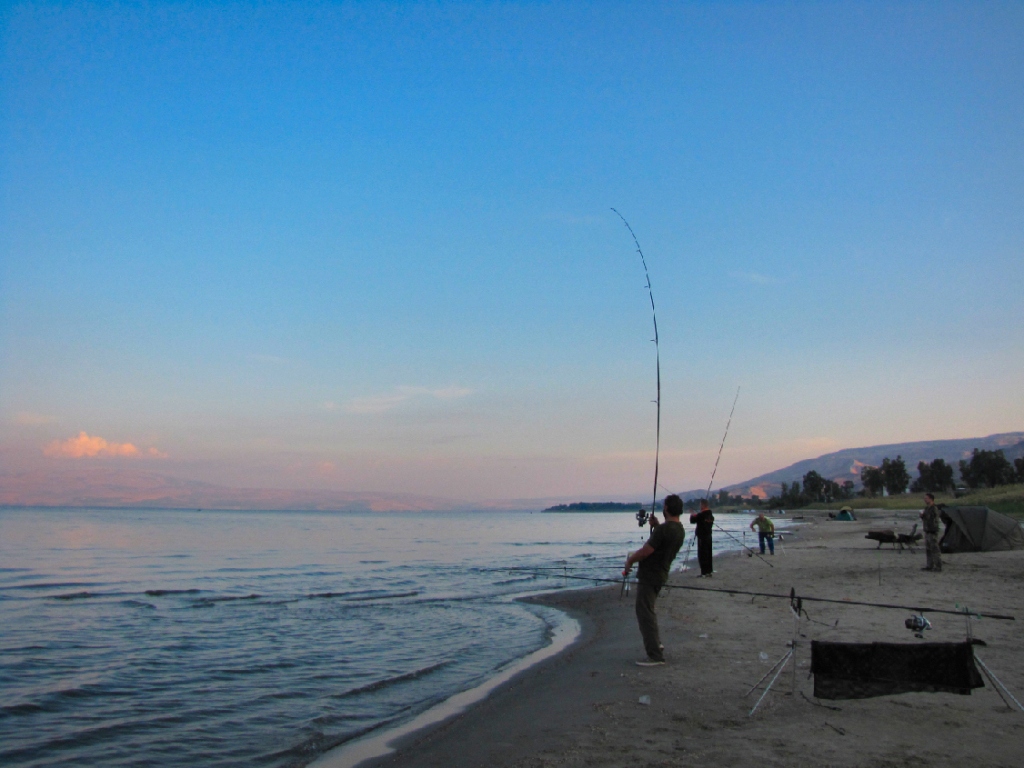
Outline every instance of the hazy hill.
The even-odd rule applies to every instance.
[[[73,471],[12,473],[0,476],[0,505],[22,506],[77,507],[193,508],[234,510],[375,511],[451,510],[466,508],[465,502],[406,494],[365,493],[310,489],[234,488],[142,471],[92,467]]]
[[[560,498],[472,502],[395,493],[366,493],[308,489],[234,488],[143,471],[94,465],[90,466],[30,472],[0,472],[0,506],[68,506],[231,509],[264,510],[276,509],[358,511],[413,510],[470,510],[499,509],[538,510],[550,504],[573,500]],[[912,477],[917,477],[916,463],[941,458],[955,466],[960,459],[968,458],[974,448],[989,450],[1002,449],[1009,460],[1024,456],[1024,431],[962,440],[926,441],[848,449],[806,460],[726,488],[730,493],[757,494],[765,498],[778,493],[782,482],[800,481],[805,473],[814,469],[824,477],[839,481],[850,479],[860,488],[860,469],[866,465],[879,465],[884,457],[902,456]],[[698,489],[680,494],[686,499],[701,497],[705,490]]]
[[[1002,449],[1008,460],[1024,456],[1024,432],[1013,432],[978,438],[913,442],[848,449],[801,461],[786,467],[726,488],[730,493],[746,495],[755,493],[764,498],[778,493],[783,482],[799,481],[808,472],[814,470],[824,477],[839,482],[850,479],[860,488],[860,471],[865,465],[879,466],[884,458],[895,459],[898,455],[902,457],[912,478],[917,478],[917,464],[921,461],[929,462],[939,457],[956,468],[960,459],[968,459],[973,449],[990,450]],[[954,476],[959,479],[959,472]]]

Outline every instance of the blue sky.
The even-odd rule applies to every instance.
[[[69,464],[148,470],[231,485],[411,492],[462,498],[643,496],[650,483],[654,441],[654,351],[643,269],[613,206],[628,218],[644,247],[659,313],[663,382],[663,478],[673,490],[706,485],[736,387],[743,389],[718,479],[732,483],[805,457],[856,445],[974,436],[1024,429],[1024,247],[1024,6],[1014,3],[153,3],[12,3],[0,15],[0,459],[9,471]],[[74,448],[82,434],[132,451]]]

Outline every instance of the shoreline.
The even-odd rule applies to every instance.
[[[618,594],[620,586],[591,585],[529,593],[510,598],[515,601],[546,607],[559,617],[550,623],[551,635],[548,644],[498,670],[478,685],[454,695],[430,707],[408,721],[382,725],[365,734],[326,751],[307,764],[307,768],[366,768],[374,765],[402,750],[401,744],[414,742],[451,719],[464,714],[468,708],[478,704],[517,675],[563,652],[582,637],[585,632],[580,622],[587,618],[571,598],[573,594],[593,590],[609,589]],[[730,542],[725,550],[714,554],[716,563],[720,558],[742,555],[748,546],[742,533],[722,531]],[[676,560],[677,577],[684,577],[696,567],[695,558],[688,565],[682,556]],[[786,518],[782,516],[780,533],[790,535],[793,527]],[[632,607],[634,581],[624,599]],[[565,635],[570,628],[570,636]]]
[[[498,669],[495,673],[478,685],[454,695],[432,706],[407,722],[391,727],[384,728],[329,750],[308,764],[308,768],[354,768],[368,764],[372,761],[390,756],[400,749],[395,744],[428,732],[432,728],[464,713],[471,707],[486,699],[491,693],[521,673],[561,653],[578,640],[582,633],[580,623],[570,615],[544,603],[541,595],[516,599],[523,602],[531,602],[549,609],[557,617],[554,624],[549,624],[550,633],[549,642],[535,651]]]
[[[880,511],[853,522],[832,522],[823,513],[803,515],[802,524],[789,530],[770,567],[740,552],[715,559],[716,577],[704,587],[788,594],[789,590],[839,601],[807,605],[811,615],[795,630],[788,600],[719,593],[700,594],[692,572],[674,573],[669,581],[695,589],[663,591],[657,607],[669,664],[645,669],[632,664],[643,653],[633,611],[633,593],[620,599],[617,585],[555,592],[526,600],[562,610],[580,624],[580,637],[563,650],[500,681],[472,705],[425,728],[388,736],[393,751],[358,762],[359,768],[398,766],[406,768],[490,766],[520,768],[586,765],[619,766],[628,763],[665,765],[720,764],[771,766],[895,766],[1016,765],[1024,733],[1024,713],[1008,709],[989,684],[970,695],[915,693],[856,700],[815,701],[809,670],[809,640],[919,643],[903,625],[909,612],[846,604],[842,601],[881,602],[949,609],[966,605],[975,611],[1013,614],[1017,621],[973,620],[973,635],[988,642],[976,652],[1019,700],[1024,692],[1024,663],[1018,622],[1024,620],[1024,551],[961,554],[945,557],[942,573],[922,573],[924,551],[898,553],[863,538],[867,529],[894,522],[907,531],[917,519],[916,513]],[[752,717],[749,712],[758,696],[743,696],[796,639],[795,659]],[[925,641],[963,641],[965,619],[935,613]]]
[[[620,586],[592,585],[560,589],[514,596],[512,600],[546,607],[559,617],[550,624],[551,636],[548,644],[500,669],[477,686],[458,693],[430,707],[410,720],[396,724],[385,724],[323,753],[307,764],[307,768],[368,768],[401,751],[404,743],[413,743],[450,719],[464,714],[468,708],[478,704],[517,675],[563,652],[585,634],[580,622],[587,617],[571,599],[561,599],[579,592],[608,589],[618,594]],[[742,533],[722,531],[732,541],[725,550],[714,554],[716,563],[720,558],[742,555],[748,546]],[[689,563],[682,558],[676,560],[677,576],[684,577],[695,568],[695,562]],[[784,516],[780,520],[783,532],[790,534],[792,527]],[[634,581],[624,600],[632,606]]]

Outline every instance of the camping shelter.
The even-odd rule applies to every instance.
[[[1024,549],[1024,531],[1016,520],[983,506],[961,506],[959,507],[946,507],[943,511],[948,519],[945,532],[940,543],[941,551],[946,553],[1019,549]]]
[[[834,519],[838,521],[855,521],[856,519],[852,508],[844,505]]]

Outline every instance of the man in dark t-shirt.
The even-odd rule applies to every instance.
[[[665,663],[655,608],[656,599],[663,585],[667,582],[671,565],[684,541],[685,532],[679,518],[683,510],[683,503],[678,495],[672,494],[665,498],[664,505],[665,523],[660,524],[655,514],[651,515],[652,528],[650,537],[643,547],[628,556],[623,572],[623,577],[628,577],[633,565],[639,562],[636,607],[637,620],[644,643],[647,658],[636,663],[640,666],[657,666]]]
[[[700,499],[700,511],[690,515],[690,522],[695,524],[695,534],[698,544],[698,559],[702,577],[710,578],[713,572],[712,557],[712,530],[714,523],[714,517],[706,499]]]

